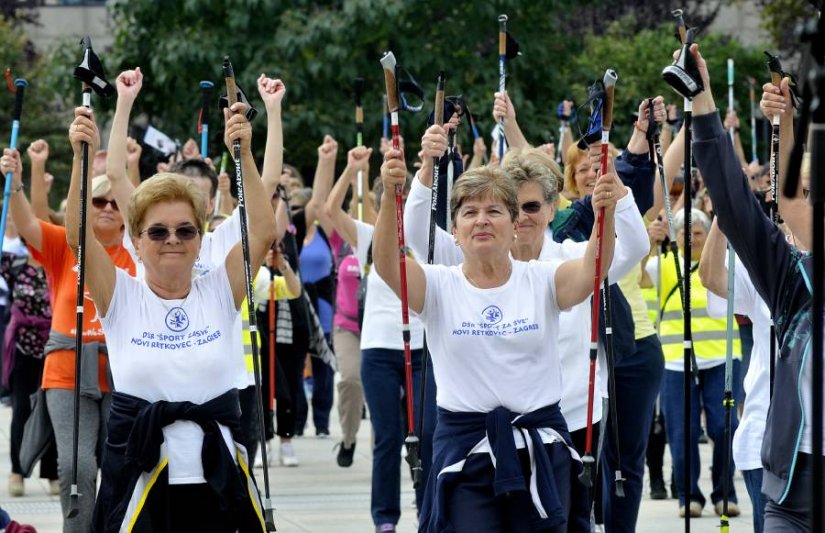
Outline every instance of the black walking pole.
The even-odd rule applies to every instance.
[[[251,261],[247,213],[245,203],[244,182],[241,158],[241,151],[240,140],[234,140],[233,145],[233,152],[238,200],[238,206],[241,224],[241,239],[244,262],[244,270],[246,285],[246,297],[254,371],[259,425],[259,435],[263,465],[263,470],[265,497],[263,503],[264,518],[266,531],[275,531],[274,516],[274,510],[270,493],[267,450],[264,423],[263,407],[261,397],[261,379],[257,330],[257,322],[252,287]],[[227,101],[229,108],[238,101],[239,92],[235,82],[234,71],[227,55],[223,62],[223,71],[226,83]]]
[[[622,498],[625,496],[624,487],[624,479],[622,475],[621,456],[619,436],[615,375],[615,361],[613,339],[613,329],[612,312],[610,292],[610,282],[606,275],[603,285],[602,291],[604,302],[605,324],[606,333],[605,340],[606,356],[608,371],[608,387],[610,424],[612,425],[613,437],[615,443],[616,459],[616,467],[614,472],[615,492],[616,496]]]
[[[434,252],[436,225],[439,172],[439,157],[434,157],[433,161],[430,216],[429,227],[427,264],[434,265]],[[429,360],[430,357],[425,338],[424,358],[422,364],[422,373],[419,403],[418,435],[423,436],[427,376]],[[444,71],[440,71],[438,76],[434,112],[434,124],[443,126],[444,120],[444,109],[445,75]]]
[[[83,141],[81,148],[81,161],[79,242],[77,252],[77,267],[78,271],[77,282],[76,313],[74,406],[72,457],[72,476],[70,490],[70,503],[66,518],[74,518],[79,512],[78,471],[79,419],[81,376],[81,364],[83,348],[82,338],[84,309],[85,265],[86,208],[88,195],[87,184],[89,169],[89,145]],[[82,82],[82,105],[91,109],[91,94],[93,89],[99,96],[108,97],[116,92],[106,79],[101,62],[93,51],[90,37],[86,36],[82,40],[83,56],[81,64],[74,68],[74,77]]]
[[[774,113],[771,124],[771,150],[769,167],[770,171],[770,190],[772,198],[769,203],[769,217],[774,224],[778,224],[778,197],[779,165],[780,133],[780,113]],[[776,334],[774,320],[771,312],[770,329],[770,340],[769,393],[771,398],[773,397],[775,376],[776,352]],[[768,61],[768,67],[771,73],[772,83],[778,88],[781,83],[784,73],[778,56],[774,56],[765,50]]]
[[[698,372],[692,346],[690,281],[691,265],[691,233],[692,223],[691,219],[692,181],[691,173],[692,165],[692,131],[692,99],[704,89],[703,84],[694,60],[689,50],[693,42],[693,29],[687,29],[682,10],[676,10],[672,13],[677,19],[677,29],[682,46],[680,54],[674,63],[663,70],[662,75],[665,81],[678,93],[684,97],[684,126],[685,130],[684,187],[685,202],[684,215],[684,253],[683,334],[684,360],[684,452],[683,489],[685,496],[685,520],[684,525],[686,533],[690,531],[691,440],[691,404],[692,370],[698,380]]]
[[[6,71],[7,83],[8,88],[15,96],[15,103],[13,111],[11,136],[9,146],[14,151],[17,147],[22,111],[22,107],[25,90],[29,83],[24,79],[20,78],[11,83],[11,72],[8,68]],[[2,250],[5,234],[8,216],[8,212],[10,201],[12,178],[13,171],[6,172],[3,199],[2,215],[0,215],[0,250]]]

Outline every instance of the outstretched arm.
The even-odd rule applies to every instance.
[[[88,200],[91,196],[92,184],[92,165],[88,165],[88,176],[81,176],[82,142],[88,143],[89,153],[94,154],[100,146],[100,137],[91,109],[79,106],[75,111],[75,119],[70,128],[70,139],[74,155],[66,209],[66,236],[68,245],[77,256],[80,242],[80,197],[81,179],[85,180],[88,193],[85,209],[87,213],[91,204]],[[114,264],[103,246],[96,238],[92,228],[86,226],[84,248],[84,267],[86,271],[94,274],[85,277],[85,282],[98,310],[101,315],[106,316],[115,287],[116,273]],[[87,215],[87,221],[92,219]]]
[[[261,74],[257,81],[259,94],[264,102],[267,115],[267,132],[264,161],[261,175],[267,195],[271,198],[275,193],[279,184],[283,165],[282,101],[286,91],[284,83],[279,79],[273,79]]]
[[[1,166],[3,173],[12,172],[12,184],[10,200],[10,213],[19,234],[35,250],[42,251],[42,231],[40,223],[26,197],[22,181],[23,168],[20,153],[15,149],[4,148]]]
[[[264,187],[251,151],[251,143],[252,131],[251,126],[245,115],[247,106],[237,101],[228,109],[224,109],[226,124],[224,137],[227,147],[231,147],[236,140],[240,142],[240,152],[243,175],[244,199],[247,211],[250,265],[253,271],[257,271],[271,245],[276,240],[275,214],[271,206],[270,197],[265,194]],[[238,242],[232,248],[225,261],[227,273],[232,288],[236,309],[240,307],[246,297],[246,278],[242,242]]]
[[[48,191],[49,187],[46,181],[46,165],[49,155],[49,145],[44,139],[38,139],[31,144],[27,150],[31,166],[31,196],[32,208],[37,217],[42,220],[49,221],[50,210],[48,203]]]
[[[715,219],[712,224],[711,229],[708,235],[703,249],[699,266],[699,275],[703,286],[714,294],[722,298],[726,299],[728,294],[727,279],[728,271],[725,260],[726,254],[726,246],[727,240],[718,227],[718,220]]]
[[[494,101],[493,116],[497,123],[502,117],[504,120],[504,134],[510,149],[527,148],[529,144],[520,128],[516,119],[516,115],[514,107],[506,91],[504,93],[496,92]]]
[[[351,246],[357,249],[357,229],[353,218],[343,210],[343,202],[349,187],[357,180],[359,170],[365,172],[373,149],[362,146],[351,149],[348,154],[347,165],[331,192],[324,206],[326,216],[339,234]]]
[[[396,186],[404,186],[407,171],[402,152],[392,149],[385,153],[385,161],[381,168],[381,176],[384,188],[373,238],[373,260],[378,273],[400,299],[401,289],[395,191]],[[417,314],[423,311],[426,288],[426,280],[423,269],[415,260],[406,257],[408,307]]]
[[[308,225],[313,223],[317,220],[326,234],[331,235],[333,227],[326,215],[324,209],[324,204],[330,193],[334,179],[335,164],[338,148],[338,143],[331,135],[325,135],[323,142],[318,149],[318,161],[314,177],[311,197],[306,206],[306,221]]]
[[[598,224],[594,224],[585,255],[581,258],[566,261],[556,270],[555,278],[557,303],[560,309],[567,309],[583,301],[593,292],[596,269],[596,256],[598,244],[597,234]],[[616,204],[624,190],[624,186],[615,173],[607,173],[598,178],[592,197],[593,208],[597,213],[601,206],[605,208],[601,255],[600,284],[606,277],[612,261],[615,241],[615,228],[614,219]]]
[[[128,70],[119,74],[116,80],[116,84],[118,95],[116,108],[111,127],[106,160],[106,172],[111,184],[113,194],[120,208],[124,221],[128,226],[128,211],[129,200],[135,187],[134,183],[129,179],[127,172],[128,146],[128,131],[129,119],[132,107],[142,87],[143,76],[139,67],[134,70]]]

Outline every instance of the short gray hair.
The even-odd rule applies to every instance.
[[[514,180],[510,179],[499,167],[483,166],[467,171],[455,182],[450,200],[450,206],[451,218],[455,226],[458,211],[464,202],[468,200],[487,197],[500,201],[504,204],[512,222],[517,219],[519,212],[517,189]]]
[[[526,148],[508,152],[503,161],[502,168],[515,182],[519,188],[526,183],[537,183],[541,186],[545,202],[549,204],[554,204],[558,196],[558,184],[563,183],[563,175],[560,167],[547,153],[540,149],[534,148]]]
[[[705,213],[698,209],[692,207],[691,212],[691,224],[702,223],[707,234],[710,230],[711,226],[711,221]],[[684,208],[673,214],[674,231],[677,232],[683,229],[685,224],[685,217]]]

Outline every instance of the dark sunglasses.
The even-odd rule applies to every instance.
[[[141,231],[141,234],[146,233],[150,240],[157,241],[164,241],[169,238],[172,232],[168,227],[161,225],[154,225]],[[186,224],[173,229],[175,236],[182,241],[188,241],[193,239],[201,233],[194,225]]]
[[[119,209],[117,204],[114,199],[110,200],[100,197],[92,199],[92,204],[95,208],[100,209],[104,209],[108,203],[110,204],[113,210],[118,211]]]
[[[528,214],[534,214],[539,212],[542,206],[542,203],[538,201],[532,201],[521,204],[520,209]]]

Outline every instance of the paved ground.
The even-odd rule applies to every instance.
[[[354,465],[348,469],[339,468],[335,462],[334,446],[340,433],[335,426],[337,420],[333,414],[332,438],[303,437],[294,442],[301,465],[296,468],[274,467],[270,469],[271,493],[277,508],[276,523],[279,532],[309,532],[364,533],[373,531],[370,513],[370,428],[367,420],[360,430]],[[48,484],[33,478],[26,481],[26,496],[18,498],[10,497],[5,483],[10,467],[8,456],[8,430],[10,423],[10,408],[0,406],[0,504],[16,520],[34,525],[40,533],[56,533],[61,531],[61,512],[58,498],[48,496]],[[637,531],[642,533],[681,532],[683,521],[677,516],[677,504],[674,500],[652,501],[645,494]],[[737,473],[735,480],[743,515],[731,521],[731,531],[751,531],[751,507],[741,476]],[[412,506],[413,496],[411,482],[402,485],[402,518],[398,528],[402,533],[415,531],[415,512]],[[695,532],[718,532],[719,520],[707,505],[702,518],[692,521],[691,530]],[[701,486],[706,495],[710,493],[710,461],[711,445],[701,445],[702,467]],[[263,493],[262,471],[257,469],[259,484]]]

